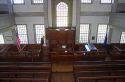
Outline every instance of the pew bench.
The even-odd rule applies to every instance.
[[[125,82],[125,76],[100,76],[98,77],[78,77],[76,82]]]
[[[11,81],[14,82],[12,81],[17,82],[21,82],[19,81],[24,82],[49,82],[49,80],[48,79],[36,78],[0,78],[0,81],[3,82],[7,81],[7,82]]]
[[[113,82],[124,82],[125,80],[124,76],[125,78],[125,70],[113,70],[111,71],[83,71],[75,73],[75,78],[76,82],[110,82],[111,81],[112,82],[113,79],[115,80]]]

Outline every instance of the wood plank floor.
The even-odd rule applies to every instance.
[[[73,72],[73,64],[70,62],[60,62],[58,63],[53,63],[52,66],[52,72]]]
[[[52,73],[51,82],[75,82],[75,80],[73,74],[74,73]]]
[[[57,63],[58,62],[52,64],[52,73],[51,82],[75,82],[74,76],[73,73],[73,63],[69,62],[59,62]]]

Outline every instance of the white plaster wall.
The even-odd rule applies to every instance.
[[[96,43],[97,30],[98,24],[108,24],[109,22],[109,16],[81,16],[80,19],[80,23],[83,24],[85,23],[86,25],[86,23],[89,24],[90,24],[90,35],[89,33],[90,42],[95,43]],[[93,35],[94,37],[95,35],[95,40],[93,40],[91,39]]]
[[[92,4],[85,4],[81,3],[81,12],[110,12],[111,10],[111,4],[102,4],[101,5],[100,0],[93,0]]]
[[[77,7],[77,0],[73,0],[73,10],[72,14],[73,12],[72,17],[72,26],[75,27],[76,25],[76,13],[77,9],[76,11]]]
[[[120,42],[121,34],[121,30],[120,32],[119,27],[113,27],[112,35],[111,39],[111,43],[119,43]]]
[[[51,4],[51,0],[48,0],[48,24],[49,22],[48,27],[52,27],[52,13],[51,6],[52,8]]]
[[[13,5],[14,12],[44,12],[44,4],[41,4],[35,5],[31,3],[31,0],[24,0],[25,2],[25,4],[19,5]]]
[[[36,24],[44,24],[44,17],[17,17],[15,18],[16,24],[26,24],[27,25],[28,35],[29,44],[34,44],[35,43],[34,32],[33,25]]]
[[[125,0],[118,0],[118,3],[125,3]]]
[[[0,4],[7,4],[7,0],[0,0]]]

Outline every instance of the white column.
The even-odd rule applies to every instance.
[[[81,0],[76,0],[73,2],[76,2],[76,22],[75,20],[76,24],[76,43],[80,42],[79,41],[79,39],[80,27],[79,29],[80,25],[80,17],[81,5]]]
[[[52,27],[52,12],[51,8],[52,8],[51,4],[51,0],[48,0],[48,27]]]

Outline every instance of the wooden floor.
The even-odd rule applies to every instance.
[[[75,82],[74,78],[73,73],[61,73],[63,72],[59,73],[55,72],[57,73],[52,73],[52,75],[51,82]]]
[[[73,63],[69,62],[60,62],[58,63],[53,63],[52,66],[52,72],[73,72]]]
[[[52,73],[51,82],[75,82],[74,76],[73,73],[73,65],[70,61],[70,63],[68,62],[64,62],[66,63],[62,62],[64,63],[60,62],[58,63],[53,63],[52,66]]]

